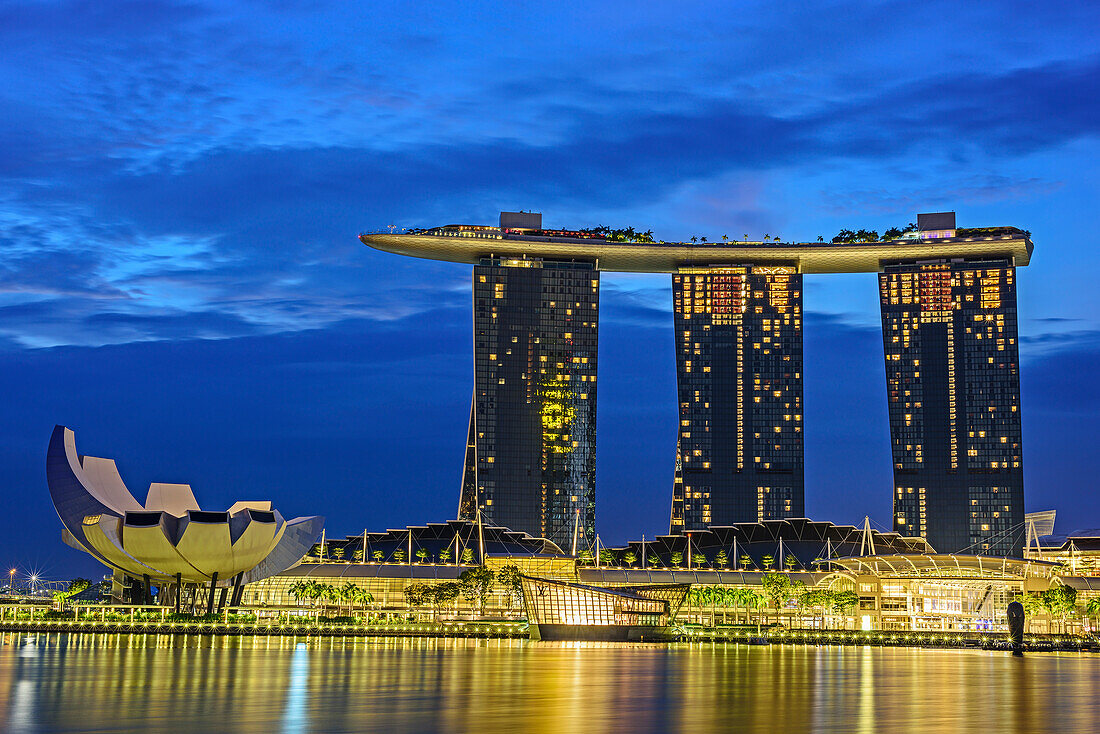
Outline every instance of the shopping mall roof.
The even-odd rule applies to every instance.
[[[363,552],[363,560],[376,559],[387,563],[412,561],[417,551],[422,549],[433,559],[437,559],[442,551],[450,551],[452,558],[459,558],[462,550],[470,548],[477,557],[482,547],[486,556],[564,556],[563,551],[551,541],[499,526],[481,525],[469,520],[452,520],[442,523],[435,523],[348,536],[340,540],[331,538],[325,543],[324,558],[332,558],[337,549],[341,557],[349,561],[354,559],[356,552]],[[309,554],[322,560],[320,545],[314,545]]]
[[[829,564],[833,569],[847,571],[854,574],[908,578],[912,577],[961,578],[978,577],[984,579],[999,577],[1037,577],[1050,578],[1058,564],[1015,558],[954,554],[928,554],[897,554],[850,557],[831,560]]]
[[[622,547],[607,549],[618,559],[629,551],[637,558],[639,567],[658,565],[668,568],[677,566],[673,555],[679,554],[680,561],[688,571],[695,565],[691,559],[699,553],[706,557],[706,565],[714,564],[720,552],[725,553],[730,572],[736,571],[738,566],[746,566],[741,570],[758,570],[767,567],[766,557],[770,556],[775,567],[787,571],[787,558],[793,556],[799,569],[819,568],[823,561],[866,553],[923,554],[935,552],[922,537],[904,537],[897,532],[865,531],[850,525],[838,525],[825,521],[815,521],[805,518],[787,518],[722,526],[714,525],[682,535],[662,535],[646,541],[633,541]],[[649,563],[651,557],[657,558],[657,564]]]

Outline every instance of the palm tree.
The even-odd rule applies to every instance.
[[[721,237],[723,241],[724,242],[728,242],[728,235],[723,234]]]
[[[1093,618],[1094,621],[1100,618],[1100,596],[1089,600],[1085,607],[1085,612],[1087,616]]]
[[[703,236],[700,238],[702,243],[706,243],[707,241],[707,240],[706,236]]]
[[[318,597],[322,602],[322,608],[321,612],[322,616],[326,615],[329,604],[339,603],[340,590],[331,584],[318,584]]]
[[[725,607],[727,606],[728,594],[728,590],[724,587],[713,587],[714,598],[712,604],[716,607],[721,607],[723,611],[723,616],[722,623],[725,624]],[[715,619],[715,624],[718,624],[717,619]]]
[[[298,581],[287,588],[287,595],[298,601],[303,597],[304,585],[303,581]]]
[[[692,243],[696,243],[698,240],[699,239],[695,236],[693,236],[690,238]]]
[[[702,611],[706,606],[711,606],[711,624],[713,627],[715,614],[713,608],[717,596],[716,589],[710,586],[704,586],[702,587],[692,587],[691,591],[693,595],[693,606],[697,607],[699,612],[699,622],[702,623]]]
[[[320,584],[314,580],[310,580],[305,583],[303,591],[304,591],[304,597],[315,603],[320,595]]]
[[[351,607],[358,595],[358,589],[357,585],[350,581],[348,581],[339,590],[338,588],[340,601],[348,606],[348,613],[350,617]]]

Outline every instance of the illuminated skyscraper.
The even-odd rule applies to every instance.
[[[792,265],[684,267],[672,276],[673,287],[679,414],[678,449],[670,528],[673,533],[735,523],[804,516],[804,460],[802,424],[802,277]]]
[[[576,533],[578,549],[590,547],[595,535],[595,463],[597,351],[599,274],[593,263],[552,261],[535,258],[483,258],[473,272],[475,384],[458,518],[472,519],[478,509],[495,524],[551,540],[569,552]]]
[[[1015,266],[1010,258],[975,258],[886,265],[879,277],[894,475],[894,527],[899,533],[923,536],[937,551],[1018,556],[1022,553],[1024,512]]]
[[[885,241],[839,237],[830,243],[733,242],[703,244],[642,241],[633,230],[543,230],[540,213],[502,211],[499,226],[454,224],[419,231],[363,233],[359,240],[373,248],[402,255],[474,265],[475,385],[459,509],[460,518],[472,518],[480,508],[491,522],[552,540],[564,549],[589,548],[594,538],[595,396],[599,271],[673,274],[677,358],[679,429],[670,532],[805,515],[802,379],[802,274],[879,272],[895,479],[895,528],[904,535],[922,535],[941,552],[971,547],[982,553],[1021,552],[1023,533],[1015,267],[1028,265],[1034,247],[1027,231],[1007,226],[955,229],[954,214],[920,214],[915,231],[890,231]]]

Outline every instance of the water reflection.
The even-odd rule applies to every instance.
[[[307,700],[309,665],[309,649],[305,642],[299,642],[295,647],[291,662],[291,670],[289,683],[286,694],[286,702],[282,731],[286,734],[296,734],[300,732],[308,731],[308,722],[305,705]]]
[[[858,731],[924,732],[978,730],[1031,733],[1056,725],[1060,731],[1095,730],[1100,710],[1093,693],[1100,680],[1100,658],[1072,654],[1031,654],[1020,660],[1000,652],[706,644],[668,646],[473,640],[232,638],[72,635],[0,636],[0,728],[10,731],[238,731],[242,732],[369,731],[514,731],[535,732]]]

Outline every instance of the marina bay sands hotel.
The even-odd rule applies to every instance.
[[[803,274],[878,272],[893,465],[894,529],[903,535],[924,537],[937,551],[1019,556],[1022,550],[1023,499],[1016,268],[1028,264],[1033,248],[1029,233],[1013,227],[957,229],[954,213],[919,214],[916,229],[888,241],[837,243],[730,242],[697,244],[616,241],[592,232],[543,229],[540,214],[504,212],[498,226],[452,225],[400,234],[363,234],[362,242],[378,250],[415,257],[473,264],[474,390],[459,507],[460,518],[471,518],[479,508],[497,524],[552,540],[564,549],[588,546],[595,533],[595,458],[599,289],[601,271],[671,273],[679,427],[669,532],[681,533],[716,525],[804,516]]]

